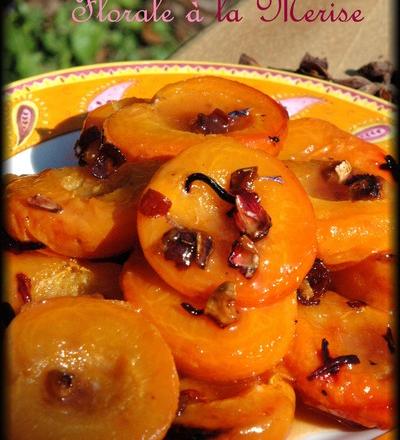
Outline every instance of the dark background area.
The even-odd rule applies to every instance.
[[[87,23],[74,23],[71,17],[72,9],[82,5],[73,0],[13,0],[3,6],[4,42],[3,65],[3,82],[7,83],[30,76],[54,70],[87,64],[120,61],[162,59],[169,57],[173,52],[205,26],[211,22],[215,13],[215,0],[201,0],[200,8],[204,19],[202,23],[188,23],[184,15],[193,8],[191,0],[163,0],[162,5],[163,9],[171,9],[175,18],[171,23],[158,22],[142,23],[128,23],[124,21],[116,23],[100,22],[92,18]],[[151,10],[151,0],[109,0],[106,9],[136,10],[141,9]]]

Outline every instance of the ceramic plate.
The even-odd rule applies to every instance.
[[[58,167],[75,164],[72,148],[77,138],[85,113],[111,100],[132,96],[149,98],[164,85],[194,76],[205,75],[217,75],[237,80],[263,91],[282,103],[292,118],[315,117],[327,120],[363,139],[377,144],[388,152],[392,149],[393,135],[393,106],[384,101],[345,87],[291,73],[275,70],[245,66],[203,63],[184,63],[171,62],[128,62],[88,66],[49,73],[14,83],[7,87],[5,93],[5,171],[18,174],[38,172],[48,167]],[[370,440],[376,438],[384,432],[377,430],[356,431],[347,429],[329,420],[302,410],[298,413],[288,440]]]

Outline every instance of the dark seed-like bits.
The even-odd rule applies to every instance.
[[[139,211],[144,215],[148,217],[156,217],[165,216],[169,211],[172,205],[172,203],[166,196],[159,192],[150,188],[143,195],[140,202]]]

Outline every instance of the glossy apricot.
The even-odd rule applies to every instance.
[[[249,147],[262,149],[273,155],[277,155],[286,134],[288,117],[286,111],[281,105],[265,94],[247,85],[224,78],[206,76],[189,79],[165,86],[153,98],[150,104],[136,104],[125,106],[106,119],[103,125],[105,141],[117,146],[129,161],[135,161],[157,157],[171,157],[188,147],[199,143],[208,138],[232,137]],[[193,131],[192,126],[199,114],[210,115],[217,108],[227,114],[234,111],[249,109],[249,115],[238,118],[226,134],[200,134]]]
[[[4,300],[10,303],[16,313],[27,301],[23,292],[24,288],[21,284],[29,284],[25,286],[28,291],[28,302],[39,302],[43,300],[61,296],[77,296],[98,294],[111,299],[122,299],[122,294],[119,288],[118,281],[122,266],[114,263],[92,262],[57,256],[50,256],[37,252],[25,252],[17,254],[10,252],[4,252],[4,259],[5,293]]]
[[[393,248],[395,229],[393,208],[394,202],[393,185],[382,180],[380,194],[378,198],[370,200],[350,200],[347,185],[330,180],[323,177],[326,168],[322,160],[299,161],[295,160],[288,160],[284,162],[296,175],[309,195],[316,217],[318,249],[318,257],[324,260],[328,265],[336,265],[347,264],[361,261],[373,253],[381,252]]]
[[[376,308],[385,311],[392,311],[394,306],[395,295],[395,256],[389,253],[379,253],[372,255],[356,264],[352,265],[331,273],[332,283],[334,290],[350,299],[363,301]]]
[[[124,302],[82,297],[64,297],[26,306],[10,325],[7,331],[7,419],[10,439],[19,440],[25,439],[38,440],[53,438],[69,440],[81,438],[100,440],[105,439],[162,439],[173,419],[177,408],[179,383],[170,351],[156,329]]]
[[[358,262],[366,258],[372,253],[380,252],[393,248],[395,229],[392,204],[390,199],[354,202],[350,201],[342,201],[334,202],[311,198],[317,221],[318,256],[328,265],[338,265],[346,263]]]
[[[135,220],[137,204],[143,189],[159,165],[158,161],[138,165],[125,164],[108,179],[100,180],[92,176],[84,168],[74,167],[46,170],[36,175],[24,175],[13,180],[6,186],[5,193],[6,215],[6,230],[16,240],[40,242],[55,252],[67,256],[85,258],[97,258],[116,255],[132,248],[136,235]],[[44,199],[44,207],[40,206]]]
[[[85,119],[82,130],[95,126],[101,131],[103,127],[104,120],[118,110],[124,107],[135,103],[139,103],[148,102],[149,100],[133,97],[129,97],[118,100],[114,100],[110,101],[103,105],[96,108],[88,113]]]
[[[181,395],[190,390],[189,393],[197,392],[200,399],[189,401],[185,404],[173,423],[187,427],[200,428],[211,431],[222,432],[215,437],[219,440],[226,439],[248,439],[283,440],[288,432],[294,417],[295,401],[295,395],[292,387],[277,374],[266,381],[260,380],[250,384],[245,388],[235,393],[229,392],[225,395],[217,386],[215,391],[208,386],[190,379],[182,379],[180,385]]]
[[[274,366],[282,359],[293,336],[297,305],[292,294],[268,306],[240,311],[238,321],[225,328],[221,328],[206,315],[196,316],[189,313],[181,305],[187,300],[162,280],[149,266],[141,255],[133,254],[123,268],[121,284],[125,298],[140,312],[156,325],[172,351],[178,370],[193,377],[211,381],[232,381],[258,375]],[[197,307],[203,307],[202,303],[192,303]]]
[[[315,218],[309,199],[297,179],[282,162],[257,149],[249,149],[230,139],[211,140],[182,152],[162,166],[149,183],[148,188],[160,192],[170,200],[172,204],[167,216],[150,217],[138,212],[138,234],[146,258],[157,273],[171,286],[185,296],[206,298],[221,284],[227,281],[235,282],[238,304],[242,306],[256,306],[273,302],[289,294],[295,290],[314,262],[316,251]],[[194,182],[189,193],[184,190],[185,179],[192,173],[201,172],[213,178],[224,188],[228,188],[231,174],[240,168],[258,166],[258,177],[254,184],[262,206],[270,217],[272,224],[267,236],[255,243],[260,261],[259,266],[253,277],[248,279],[237,270],[229,266],[228,261],[233,242],[239,238],[239,232],[232,218],[227,213],[233,206],[219,198],[204,182]],[[174,262],[165,259],[162,249],[162,236],[175,225],[202,231],[213,239],[213,250],[204,269],[194,265],[184,269],[177,267]],[[267,176],[280,176],[282,183],[271,180]]]
[[[298,160],[303,161],[315,159],[332,160],[348,160],[352,166],[370,174],[381,176],[385,179],[391,181],[390,172],[380,169],[380,165],[385,163],[385,151],[380,148],[376,145],[367,142],[351,134],[344,131],[327,121],[315,118],[302,118],[291,120],[288,125],[288,134],[283,147],[279,154],[280,160]]]
[[[394,358],[392,344],[388,342],[389,314],[368,306],[357,306],[348,299],[329,291],[320,300],[320,304],[313,306],[299,306],[295,340],[284,358],[289,370],[295,379],[294,386],[302,400],[307,404],[337,416],[370,428],[375,427],[386,429],[393,426]],[[323,338],[329,343],[328,347],[330,358],[349,355],[357,356],[360,363],[342,364],[337,371],[326,375],[315,375],[316,370],[324,365],[322,346]]]

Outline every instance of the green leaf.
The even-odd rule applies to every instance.
[[[101,26],[94,22],[86,22],[88,23],[75,24],[71,36],[71,45],[73,54],[79,63],[83,64],[87,64],[95,62],[97,52],[101,49],[105,35],[102,31]]]

